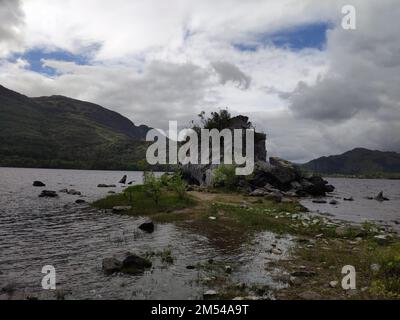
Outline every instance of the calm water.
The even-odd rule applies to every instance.
[[[337,187],[331,198],[325,198],[328,202],[334,198],[340,203],[334,206],[329,204],[318,204],[312,203],[312,199],[303,200],[302,203],[311,210],[331,214],[336,218],[342,220],[359,223],[367,221],[374,221],[381,224],[390,226],[400,232],[400,180],[363,179],[328,178],[329,183]],[[385,196],[391,201],[379,202],[375,200],[369,200],[366,198],[377,196],[382,190]],[[349,198],[354,197],[354,202],[344,201],[344,198]]]
[[[209,239],[206,232],[195,232],[185,227],[178,227],[172,224],[158,224],[153,234],[147,234],[138,230],[138,226],[144,219],[120,216],[98,211],[87,205],[78,205],[74,203],[79,197],[89,202],[105,196],[111,190],[118,192],[123,188],[119,186],[113,189],[96,188],[99,183],[116,184],[124,174],[128,174],[128,181],[135,180],[137,184],[142,182],[142,172],[122,172],[23,169],[0,168],[0,288],[9,285],[16,287],[17,291],[36,296],[42,299],[55,299],[55,292],[41,290],[42,270],[43,265],[53,265],[57,272],[57,287],[68,293],[67,299],[190,299],[201,298],[204,291],[213,287],[198,280],[211,276],[204,271],[187,270],[186,266],[204,262],[211,258],[235,266],[231,278],[235,283],[262,284],[276,289],[285,284],[272,281],[272,276],[281,271],[265,269],[266,262],[278,258],[268,253],[274,241],[284,251],[283,258],[287,256],[287,250],[291,244],[290,239],[276,239],[273,234],[266,232],[258,234],[250,243],[215,237]],[[159,251],[170,248],[176,263],[169,266],[163,264],[158,258],[154,258],[152,270],[142,275],[134,276],[121,275],[105,276],[101,270],[101,263],[103,258],[122,255],[128,252],[142,254],[149,251]],[[37,198],[42,189],[58,191],[65,188],[82,191],[83,197],[61,194],[58,199]],[[46,183],[46,188],[34,188],[31,183],[37,179]]]

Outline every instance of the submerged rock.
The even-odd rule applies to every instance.
[[[117,186],[115,185],[110,185],[104,184],[100,184],[96,187],[101,188],[114,188]]]
[[[50,198],[54,198],[58,197],[58,194],[54,191],[45,190],[38,196],[41,198],[47,197]]]
[[[45,187],[46,186],[43,182],[39,181],[34,181],[33,184],[34,187]]]
[[[115,258],[104,258],[102,262],[102,269],[106,274],[110,275],[117,272],[120,272],[122,267],[122,262]]]
[[[82,195],[81,192],[78,191],[73,189],[71,189],[67,191],[67,194],[72,195],[78,195],[78,196]]]

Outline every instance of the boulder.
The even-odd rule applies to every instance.
[[[385,197],[384,198],[383,191],[381,191],[377,196],[376,198],[375,196],[375,200],[382,202],[385,201],[389,201],[389,199]]]
[[[153,264],[149,260],[133,254],[129,254],[122,263],[122,266],[121,271],[124,273],[131,274],[135,274],[143,272],[147,269],[151,268]]]
[[[139,226],[139,229],[144,231],[148,233],[153,233],[154,231],[154,227],[155,229],[154,223],[152,221],[148,221],[144,223]]]
[[[41,198],[47,197],[48,198],[54,198],[58,197],[58,194],[54,191],[45,190],[38,196]]]
[[[39,181],[34,181],[33,184],[34,187],[45,187],[46,186],[43,182]]]
[[[118,182],[121,184],[126,184],[127,180],[127,175],[122,176],[124,177]]]
[[[110,275],[117,272],[120,272],[122,267],[122,262],[115,258],[104,258],[102,262],[102,269],[106,274]]]

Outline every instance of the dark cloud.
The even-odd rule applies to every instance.
[[[242,71],[238,67],[231,63],[223,61],[212,62],[212,66],[215,70],[219,76],[221,84],[225,84],[229,82],[232,82],[240,88],[245,90],[249,88],[251,83],[251,77],[247,75]]]
[[[21,27],[23,24],[24,15],[21,9],[21,4],[19,0],[0,0],[0,57],[8,54],[11,49],[15,50],[20,43],[22,35],[21,34]]]

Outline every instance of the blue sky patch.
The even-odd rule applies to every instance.
[[[19,55],[15,55],[11,60],[15,61],[20,58],[28,61],[29,65],[26,69],[36,72],[50,76],[56,75],[56,71],[52,68],[43,65],[42,59],[49,60],[55,60],[60,61],[73,62],[79,65],[85,65],[89,64],[90,59],[90,55],[75,55],[69,52],[61,50],[52,51],[50,52],[39,49],[33,49]]]
[[[255,41],[248,43],[234,44],[234,47],[241,51],[255,51],[260,47],[268,45],[273,45],[277,47],[286,48],[296,51],[310,48],[313,49],[323,50],[326,44],[327,31],[333,27],[333,25],[329,23],[316,23],[314,24],[303,25],[273,33],[264,33],[256,37]]]

